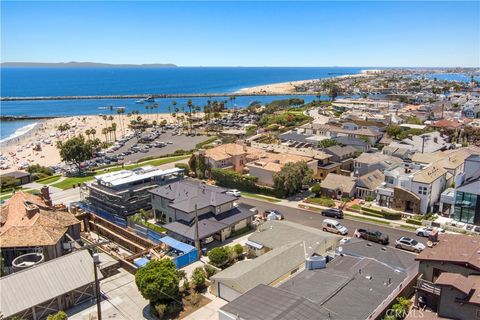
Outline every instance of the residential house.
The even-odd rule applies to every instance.
[[[375,170],[364,175],[358,178],[356,182],[356,198],[365,199],[369,198],[376,199],[376,191],[379,186],[381,186],[385,179],[384,175],[380,170]]]
[[[450,143],[447,142],[446,136],[444,136],[438,132],[432,132],[416,136],[409,137],[404,139],[399,142],[394,142],[390,144],[390,146],[407,148],[414,152],[418,152],[420,153],[440,151],[449,149],[452,147]]]
[[[396,157],[404,161],[406,160],[409,161],[414,153],[415,152],[409,149],[411,148],[405,147],[401,147],[393,145],[392,146],[388,145],[382,149],[382,154],[394,157]]]
[[[419,271],[420,275],[417,280],[414,307],[422,310],[426,307],[437,313],[438,318],[452,318],[464,320],[478,318],[479,306],[478,295],[480,291],[479,285],[480,277],[480,255],[478,251],[480,247],[480,241],[478,237],[455,234],[438,234],[436,239],[432,238],[432,244],[414,258],[419,264]]]
[[[254,161],[247,163],[246,167],[250,176],[258,177],[257,183],[260,185],[271,186],[273,185],[273,174],[280,172],[285,164],[290,163],[305,162],[312,171],[314,176],[317,174],[318,160],[308,157],[294,154],[276,153],[266,152]]]
[[[42,196],[38,196],[21,191],[17,192],[1,206],[0,213],[0,247],[4,265],[7,272],[13,271],[12,263],[17,258],[25,254],[32,253],[38,253],[43,255],[43,259],[47,261],[61,256],[66,253],[70,252],[74,243],[80,239],[80,221],[70,213],[52,206],[51,200],[48,191],[48,187],[42,188]]]
[[[305,269],[300,272],[294,273],[283,281],[268,285],[260,284],[220,308],[219,313],[219,320],[250,320],[297,319],[301,320],[314,319],[336,319],[340,320],[361,319],[379,319],[394,301],[397,296],[410,294],[416,279],[418,265],[410,254],[363,240],[353,239],[339,247],[335,254],[326,256],[308,255],[305,259]]]
[[[471,100],[466,102],[465,102],[462,109],[464,116],[468,118],[480,118],[480,100]]]
[[[225,189],[207,185],[194,180],[183,180],[149,190],[152,206],[157,220],[168,224],[163,225],[169,235],[178,240],[190,244],[194,244],[196,237],[196,218],[198,215],[198,238],[203,243],[206,239],[211,237],[215,240],[219,241],[223,241],[230,236],[232,232],[240,230],[250,225],[252,218],[256,213],[251,206],[243,204],[235,205],[237,197],[225,194]]]
[[[336,199],[340,199],[345,197],[349,198],[353,198],[355,195],[356,178],[349,176],[340,175],[331,173],[320,183],[322,195]]]
[[[321,255],[330,250],[334,250],[338,244],[340,237],[322,231],[318,229],[286,221],[271,220],[266,222],[260,226],[257,232],[252,233],[246,244],[249,255],[257,258],[241,261],[211,277],[211,293],[227,301],[232,301],[258,285],[275,285],[301,269],[305,261],[306,255]]]
[[[377,130],[372,130],[372,128],[367,128],[361,127],[353,123],[349,124],[348,123],[342,127],[335,126],[326,124],[312,123],[308,123],[300,127],[306,135],[314,135],[327,137],[332,139],[339,137],[347,137],[352,138],[363,139],[371,145],[375,145],[382,137],[383,133]],[[297,128],[297,132],[299,131]]]
[[[465,160],[465,171],[458,178],[455,185],[455,198],[453,214],[453,219],[466,223],[480,225],[480,155],[472,155]]]
[[[130,170],[122,170],[99,175],[95,176],[94,182],[87,185],[88,193],[86,199],[94,209],[116,215],[127,216],[138,213],[140,209],[151,210],[151,204],[149,190],[158,186],[170,183],[178,180],[183,179],[184,170],[177,168],[162,170],[152,166],[144,166]]]
[[[231,169],[237,172],[242,172],[247,162],[251,161],[265,153],[266,151],[249,147],[243,144],[235,143],[229,143],[227,144],[223,144],[213,148],[204,150],[204,149],[199,150],[198,154],[204,156],[207,164],[212,168],[218,168]]]
[[[436,208],[439,202],[441,193],[445,190],[447,179],[447,171],[441,167],[434,164],[414,174],[413,177],[411,187],[411,191],[420,197],[420,213],[425,214],[429,212],[438,212],[438,208]]]
[[[30,183],[32,180],[31,175],[29,172],[19,171],[12,171],[14,172],[9,172],[0,176],[0,179],[4,179],[8,177],[12,177],[17,180],[17,185],[22,185]]]
[[[353,137],[339,136],[341,137],[335,137],[331,139],[335,141],[335,142],[342,146],[347,146],[355,148],[357,151],[362,152],[367,152],[371,149],[371,145],[370,142],[366,141],[365,139]]]
[[[373,171],[378,170],[383,171],[389,168],[394,166],[394,165],[402,163],[402,160],[396,157],[386,155],[376,152],[378,153],[364,153],[357,157],[354,161],[354,176],[361,176]]]
[[[2,289],[0,295],[0,304],[2,308],[2,316],[6,319],[45,319],[48,315],[74,307],[84,303],[89,303],[95,300],[95,277],[93,271],[94,266],[93,259],[88,250],[80,250],[37,265],[21,271],[0,278],[0,285]],[[106,255],[100,255],[100,263],[113,260]],[[104,277],[99,270],[99,280]]]
[[[357,153],[357,149],[351,146],[344,146],[336,145],[324,149],[324,152],[332,156],[331,162],[340,163],[341,165],[340,169],[346,171],[351,172],[353,169],[353,160]],[[338,171],[334,173],[339,173]]]

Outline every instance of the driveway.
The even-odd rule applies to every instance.
[[[218,320],[219,318],[218,314],[218,310],[228,302],[218,297],[215,297],[211,302],[193,313],[182,319],[187,320]]]
[[[120,273],[100,281],[100,287],[105,298],[101,303],[102,319],[109,319],[126,320],[137,319],[155,319],[149,316],[149,302],[142,297],[136,286],[134,276],[123,269],[119,269]],[[70,320],[85,320],[96,319],[97,311],[95,301],[88,301],[83,304],[67,311]]]

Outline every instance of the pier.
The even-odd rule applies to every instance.
[[[53,116],[28,116],[26,115],[22,116],[2,115],[0,117],[0,121],[8,121],[27,120],[45,120],[57,118],[59,117]]]
[[[234,97],[245,96],[287,96],[310,95],[316,95],[319,93],[311,92],[280,93],[265,93],[259,92],[254,94],[250,93],[203,93],[181,94],[142,94],[120,95],[100,95],[78,96],[50,96],[28,97],[0,97],[0,101],[23,101],[46,100],[83,100],[88,99],[92,100],[97,99],[140,99],[149,97],[158,98],[204,98],[227,97],[236,96]]]

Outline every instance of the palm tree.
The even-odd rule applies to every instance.
[[[88,130],[85,130],[85,135],[86,135],[88,140],[90,140],[90,136],[91,132],[90,129],[86,129]]]
[[[106,115],[103,115],[102,117],[105,122],[105,126],[108,126],[107,122],[108,118]]]
[[[122,135],[125,135],[124,120],[123,118],[125,113],[125,109],[123,108],[121,108],[117,110],[117,114],[119,115],[120,124],[122,129]]]
[[[116,135],[117,125],[116,123],[112,123],[112,126],[111,127],[114,134],[114,141],[115,141],[117,140]]]
[[[107,128],[102,128],[102,134],[105,135],[105,142],[108,142],[108,140],[107,136],[108,132]]]
[[[90,129],[90,132],[94,139],[95,139],[96,131],[96,130],[97,129],[94,128]]]

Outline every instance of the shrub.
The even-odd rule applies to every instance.
[[[215,268],[207,264],[207,265],[204,266],[204,268],[207,279],[211,279],[209,278],[214,275],[217,271]]]
[[[242,255],[244,251],[244,249],[242,245],[237,243],[233,246],[233,250],[237,256]]]
[[[315,194],[316,197],[319,197],[321,193],[321,185],[318,183],[311,187],[311,192]]]
[[[407,218],[406,221],[408,223],[416,225],[422,225],[422,221],[421,220],[417,220],[412,218]]]
[[[172,260],[166,259],[160,260],[152,260],[142,267],[138,269],[135,275],[135,281],[138,288],[143,297],[154,304],[170,301],[179,295],[179,279],[175,265]]]
[[[229,262],[229,250],[225,247],[216,247],[218,248],[214,248],[208,252],[208,257],[210,261],[211,264],[217,267],[221,267],[225,265]]]
[[[36,172],[32,174],[31,177],[33,181],[36,181],[40,179],[44,179],[50,176],[48,175],[40,172]]]
[[[19,180],[11,176],[2,176],[0,179],[1,187],[0,187],[2,191],[15,188],[15,187],[19,182]]]
[[[201,299],[201,295],[200,294],[195,292],[196,293],[192,293],[189,298],[190,303],[192,306],[196,306],[200,303]]]
[[[376,199],[372,196],[368,196],[364,199],[368,202],[370,202],[375,200]]]
[[[177,163],[176,162],[175,167],[178,168],[185,170],[186,173],[189,173],[190,172],[190,168],[188,164],[184,163]]]
[[[156,314],[159,319],[163,319],[166,314],[167,306],[166,304],[156,304],[154,308],[155,308],[155,310]]]
[[[196,291],[198,291],[202,290],[205,286],[206,277],[204,271],[202,267],[198,267],[196,268],[195,268],[192,274],[192,284]]]
[[[40,173],[45,175],[48,176],[52,175],[53,173],[51,169],[47,167],[42,166],[37,164],[33,165],[32,165],[27,168],[27,171],[32,174],[36,173]]]
[[[67,314],[63,311],[56,312],[58,313],[48,315],[47,320],[67,320],[68,318]]]

